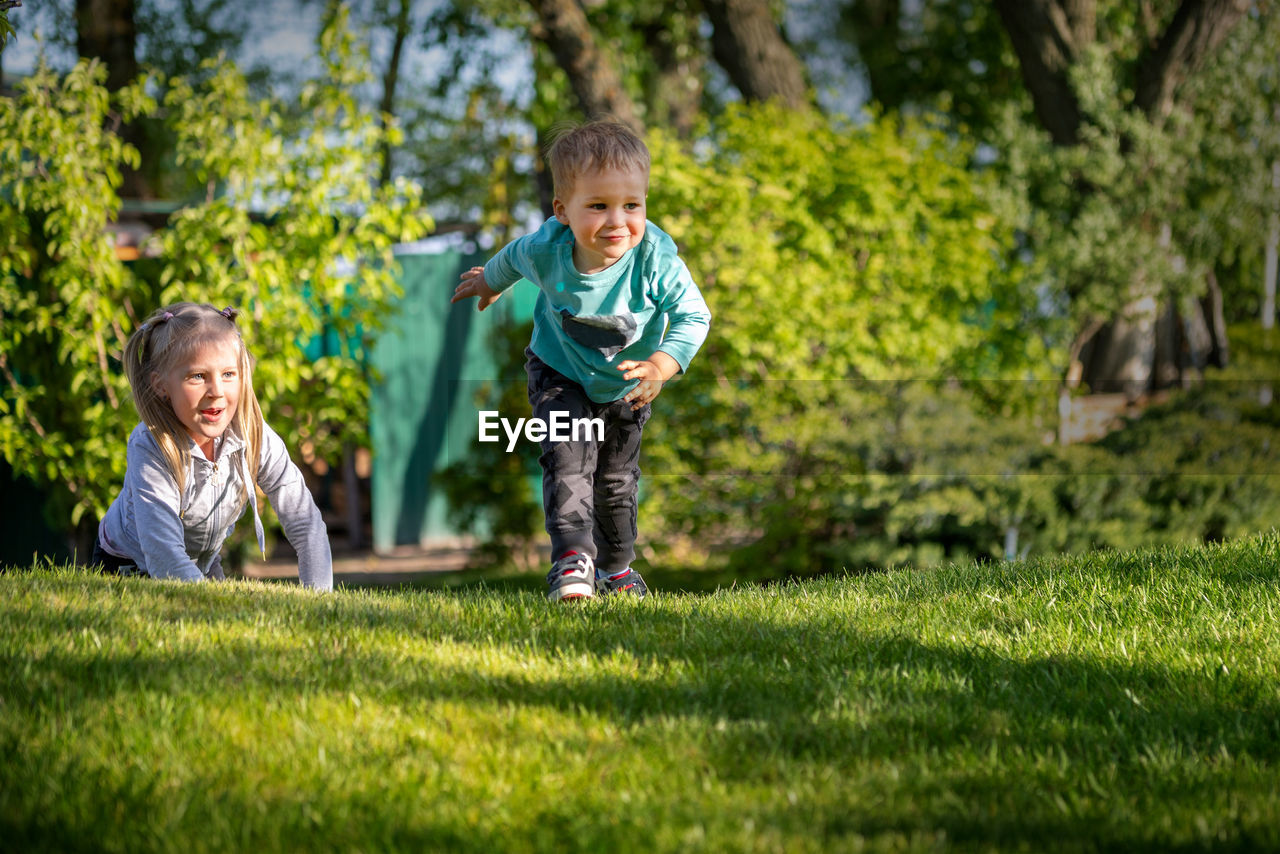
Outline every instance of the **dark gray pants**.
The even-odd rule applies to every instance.
[[[542,441],[543,502],[553,561],[571,550],[592,557],[601,573],[612,574],[626,569],[634,559],[637,533],[637,505],[640,470],[639,463],[642,430],[651,413],[650,404],[632,412],[630,403],[620,400],[604,404],[593,402],[579,384],[546,365],[531,351],[526,349],[529,397],[534,416],[550,423],[552,411],[566,413],[568,419],[601,418],[605,424],[603,442],[592,437],[578,441]]]
[[[95,535],[94,547],[89,565],[100,567],[102,572],[106,574],[129,576],[148,575],[137,567],[135,560],[131,558],[122,558],[105,551],[101,543],[99,535]]]

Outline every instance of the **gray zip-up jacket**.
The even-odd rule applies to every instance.
[[[99,535],[103,548],[115,556],[135,560],[138,568],[154,578],[172,578],[192,581],[221,577],[219,551],[245,509],[243,484],[248,476],[243,440],[229,429],[221,438],[213,461],[207,460],[192,439],[191,460],[182,496],[155,439],[141,422],[132,432],[128,441],[126,482],[100,524]],[[299,560],[299,579],[304,586],[332,590],[332,561],[326,526],[297,466],[291,460],[282,439],[264,422],[258,485],[269,499]],[[263,539],[252,485],[249,493],[260,547]]]

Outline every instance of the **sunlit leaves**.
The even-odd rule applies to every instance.
[[[662,525],[708,537],[753,537],[779,519],[791,519],[798,537],[822,540],[856,535],[829,528],[843,498],[856,504],[868,496],[832,491],[830,479],[894,470],[892,435],[870,427],[864,416],[888,417],[919,381],[1026,380],[1051,368],[1026,270],[1012,260],[1014,242],[993,186],[969,169],[970,150],[923,124],[886,117],[860,126],[767,105],[730,109],[711,129],[707,140],[690,149],[657,132],[650,137],[654,163],[649,215],[675,238],[713,313],[711,334],[686,378],[667,387],[658,407],[676,421],[670,429],[657,425],[646,453],[658,473],[688,475],[652,479],[649,508]],[[996,396],[1023,394],[1026,385],[1006,381]]]
[[[74,524],[84,512],[105,507],[104,498],[123,471],[123,454],[104,455],[90,437],[122,439],[129,390],[114,360],[135,320],[130,317],[132,277],[117,259],[105,225],[115,219],[119,208],[120,163],[138,156],[110,128],[154,108],[142,80],[111,97],[103,87],[106,71],[100,63],[83,61],[61,79],[44,65],[20,84],[18,96],[0,101],[0,247],[0,391],[13,415],[0,420],[0,448],[14,470],[53,486],[55,512]]]
[[[23,83],[17,99],[0,99],[0,382],[9,416],[0,420],[0,447],[13,469],[48,488],[55,525],[103,512],[123,478],[125,438],[136,419],[119,363],[125,339],[152,308],[178,299],[234,305],[245,311],[240,324],[258,363],[254,381],[269,421],[294,449],[306,440],[320,457],[338,460],[342,442],[365,443],[368,389],[364,351],[397,288],[392,245],[418,238],[430,228],[418,187],[407,181],[378,185],[378,150],[386,130],[353,93],[368,77],[368,59],[355,51],[340,15],[322,41],[325,74],[306,89],[298,104],[252,97],[237,67],[221,59],[204,65],[197,81],[173,80],[162,113],[147,95],[145,82],[109,95],[100,64],[83,62],[61,79],[44,67]],[[107,228],[119,211],[120,164],[138,159],[113,131],[122,121],[161,114],[175,139],[177,161],[206,184],[202,199],[176,212],[151,246],[159,256],[132,267],[117,259]]]
[[[180,158],[222,191],[204,204],[184,209],[165,233],[166,299],[195,292],[218,304],[233,303],[248,311],[251,344],[259,361],[254,380],[269,420],[296,446],[306,440],[321,457],[337,458],[342,442],[367,443],[365,417],[369,389],[362,362],[368,341],[397,290],[392,245],[424,235],[429,228],[418,186],[405,180],[378,186],[379,147],[386,133],[375,111],[359,102],[355,92],[370,79],[368,58],[357,51],[340,14],[320,38],[324,75],[303,87],[296,106],[251,98],[244,77],[229,63],[213,63],[208,82],[195,91],[186,83],[176,84],[166,103],[175,114]]]

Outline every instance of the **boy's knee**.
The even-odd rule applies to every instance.
[[[623,470],[598,472],[595,479],[596,491],[605,493],[611,496],[634,494],[638,490],[639,474],[638,469],[621,469]]]

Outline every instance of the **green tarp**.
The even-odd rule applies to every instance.
[[[448,524],[445,498],[431,484],[431,475],[451,462],[475,439],[478,419],[473,394],[482,381],[522,382],[524,378],[498,375],[497,354],[492,352],[492,332],[497,325],[531,319],[537,290],[525,284],[516,286],[483,314],[476,311],[474,300],[452,306],[449,300],[463,270],[484,263],[485,256],[450,253],[399,256],[404,295],[377,342],[370,359],[381,377],[371,390],[370,423],[373,456],[372,475],[372,518],[374,549],[384,552],[398,545],[417,545],[459,534]]]

